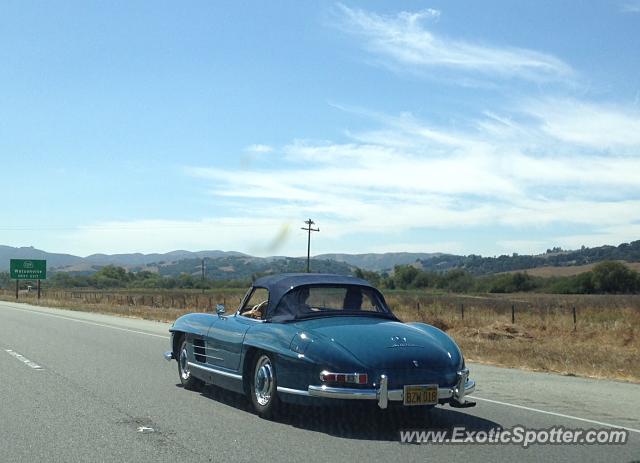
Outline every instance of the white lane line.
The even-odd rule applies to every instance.
[[[621,429],[636,433],[640,433],[640,429],[636,429],[619,425],[598,421],[574,416],[570,415],[538,409],[510,403],[468,395],[468,397],[477,400],[520,409],[555,416],[599,425],[608,427]]]
[[[50,314],[38,311],[22,309],[3,304],[4,308],[23,312],[33,314],[37,314],[57,318],[63,319],[75,322],[81,323],[108,328],[116,330],[135,333],[165,339],[169,339],[169,336],[165,336],[146,332],[123,328],[113,326],[105,324],[78,319],[73,318],[54,314]]]
[[[5,352],[19,360],[31,368],[35,370],[41,370],[44,368],[34,362],[33,362],[17,352],[14,351],[10,349],[5,349]]]

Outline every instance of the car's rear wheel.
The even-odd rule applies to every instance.
[[[254,408],[259,416],[266,419],[270,419],[276,415],[280,404],[277,394],[277,381],[275,365],[271,354],[262,353],[256,356],[256,360],[254,365],[250,390],[251,398]]]
[[[184,337],[181,342],[177,357],[178,371],[181,383],[185,389],[197,391],[201,389],[204,385],[203,381],[191,375],[190,368],[188,364],[187,345],[187,341]]]

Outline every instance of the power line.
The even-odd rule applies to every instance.
[[[310,271],[310,242],[311,232],[319,232],[320,230],[319,228],[315,229],[310,227],[316,223],[309,218],[309,219],[303,222],[308,225],[305,227],[300,228],[308,232],[308,240],[307,261],[307,267],[306,272],[309,273]]]
[[[69,226],[24,226],[20,225],[16,226],[4,226],[0,227],[0,231],[40,231],[71,230],[75,231],[92,230],[143,230],[147,231],[152,224],[154,229],[189,229],[230,227],[241,228],[248,228],[255,227],[255,224],[235,223],[222,223],[179,225],[156,225],[151,223],[150,225],[129,226],[93,226],[89,225]],[[279,224],[273,223],[274,227]]]

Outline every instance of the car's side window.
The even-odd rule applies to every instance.
[[[264,319],[269,298],[268,290],[264,288],[255,288],[250,295],[245,302],[239,313],[243,316],[256,319]]]

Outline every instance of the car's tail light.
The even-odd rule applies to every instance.
[[[327,383],[352,384],[356,384],[363,385],[368,383],[368,377],[366,373],[337,373],[329,372],[325,370],[320,373],[320,381]]]

